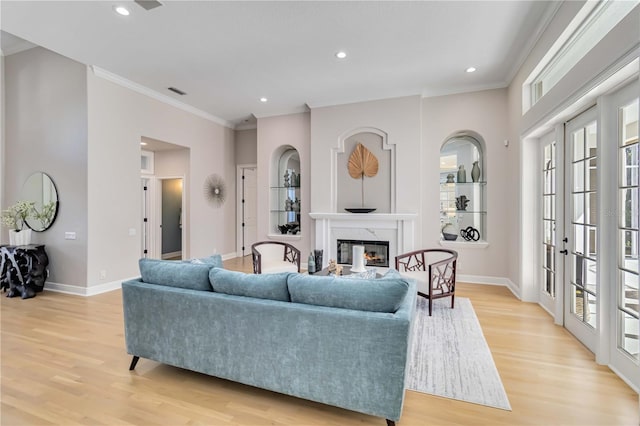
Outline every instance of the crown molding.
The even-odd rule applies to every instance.
[[[552,2],[548,7],[544,15],[540,20],[533,34],[529,38],[525,47],[521,49],[518,57],[509,71],[506,78],[509,86],[528,57],[548,27],[556,15],[562,4],[562,2]]]
[[[421,96],[424,98],[429,98],[443,96],[472,93],[481,91],[499,89],[503,89],[508,87],[508,83],[504,82],[500,82],[496,83],[490,84],[472,86],[459,89],[448,89],[436,90],[424,91]]]
[[[168,96],[112,73],[96,66],[89,66],[95,76],[99,77],[154,99],[215,123],[231,129],[235,129],[235,125],[229,121],[218,117]]]

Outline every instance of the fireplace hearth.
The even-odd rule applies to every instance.
[[[337,263],[340,264],[351,265],[353,262],[353,246],[357,245],[361,245],[365,247],[364,251],[366,262],[366,266],[389,267],[389,241],[373,241],[355,240],[337,239]]]

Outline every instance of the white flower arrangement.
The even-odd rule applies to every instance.
[[[34,217],[35,211],[35,203],[27,201],[18,201],[17,203],[2,211],[0,217],[2,224],[12,230],[20,231],[23,230],[26,225],[26,218]]]

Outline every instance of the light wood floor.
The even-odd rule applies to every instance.
[[[26,300],[1,298],[1,425],[178,425],[189,424],[222,425],[385,425],[382,419],[274,393],[141,359],[135,372],[128,372],[130,358],[124,348],[121,291],[86,298],[45,291],[34,299]],[[460,284],[458,296],[471,298],[513,408],[511,412],[408,391],[400,425],[638,425],[638,396],[606,367],[597,365],[592,354],[581,345],[564,329],[554,325],[548,315],[536,305],[519,302],[505,287]],[[229,269],[250,270],[250,261],[246,258],[225,262]]]

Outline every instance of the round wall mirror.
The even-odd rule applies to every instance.
[[[26,223],[31,229],[37,232],[41,232],[47,230],[53,223],[57,215],[58,207],[58,196],[56,188],[51,178],[46,173],[40,172],[35,172],[27,178],[22,189],[21,198],[26,201],[34,202],[35,214],[31,217],[27,218]]]

